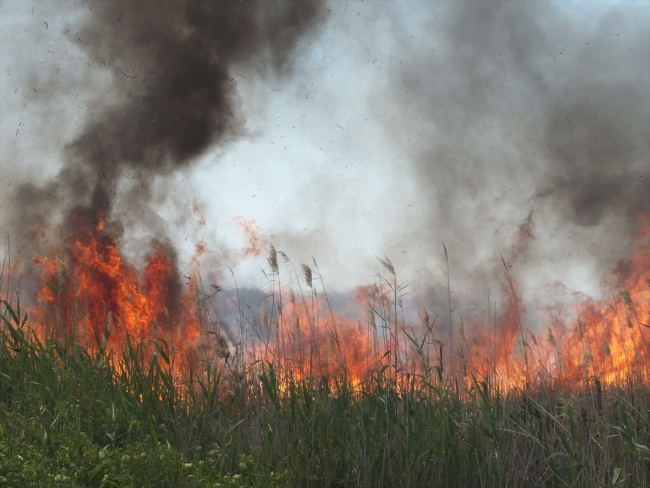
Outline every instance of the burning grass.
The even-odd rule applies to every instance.
[[[3,277],[0,355],[0,486],[459,486],[650,486],[650,414],[649,355],[650,289],[647,221],[631,258],[619,262],[615,273],[619,288],[610,303],[587,301],[577,307],[577,327],[571,327],[567,317],[555,316],[544,342],[522,324],[523,307],[514,281],[508,274],[504,285],[511,304],[497,320],[468,327],[458,317],[458,331],[442,342],[426,309],[417,328],[404,319],[403,291],[390,260],[382,259],[377,284],[357,292],[368,312],[364,322],[334,310],[316,261],[296,269],[287,256],[271,247],[269,289],[257,310],[248,308],[234,295],[218,303],[216,298],[229,292],[213,286],[207,294],[199,277],[190,278],[187,289],[177,286],[176,268],[161,248],[154,250],[140,273],[123,261],[102,220],[66,243],[63,258],[42,260],[41,305],[26,310],[7,271]],[[230,304],[238,333],[235,343],[224,330],[217,311],[220,303]],[[450,301],[449,318],[455,319]]]
[[[164,343],[158,344],[158,353],[145,358],[143,342],[128,342],[121,351],[99,346],[91,353],[77,344],[50,339],[42,342],[25,327],[22,312],[5,303],[0,341],[0,388],[3,393],[0,423],[0,478],[5,486],[487,486],[647,486],[650,482],[650,389],[632,375],[625,383],[606,386],[595,378],[569,393],[548,390],[542,384],[528,391],[514,390],[505,392],[497,386],[474,378],[469,382],[418,375],[406,376],[402,388],[396,389],[387,368],[373,370],[369,381],[356,384],[339,375],[324,381],[316,377],[298,378],[289,370],[279,371],[270,363],[256,362],[244,370],[226,366],[216,369],[205,363],[181,381],[174,380],[172,361]]]

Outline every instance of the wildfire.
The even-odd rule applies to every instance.
[[[614,280],[613,298],[609,302],[589,300],[579,304],[576,325],[570,329],[565,340],[567,347],[560,352],[561,362],[559,366],[564,368],[565,374],[575,378],[580,371],[603,377],[608,382],[615,382],[629,375],[635,375],[645,381],[650,379],[650,289],[650,216],[646,215],[641,218],[641,224],[637,234],[636,244],[631,257],[621,259],[612,271]]]
[[[510,303],[505,311],[490,324],[478,323],[470,325],[472,339],[468,348],[467,362],[471,369],[483,376],[496,375],[509,387],[524,387],[528,379],[551,380],[565,387],[593,378],[607,384],[614,384],[633,378],[646,382],[650,380],[650,252],[650,216],[642,215],[631,257],[620,259],[612,271],[612,280],[605,285],[604,292],[608,299],[598,300],[591,298],[570,304],[575,314],[549,314],[547,329],[534,333],[523,325],[525,310],[516,286],[503,286]]]
[[[634,375],[642,381],[650,381],[648,366],[650,358],[650,215],[642,217],[632,257],[621,259],[613,270],[609,289],[611,300],[588,299],[574,304],[575,316],[555,315],[544,330],[530,331],[524,323],[525,311],[516,281],[506,271],[503,294],[510,300],[504,310],[487,324],[478,320],[457,323],[460,336],[450,353],[448,344],[438,336],[428,316],[419,328],[408,324],[397,312],[388,281],[379,286],[358,288],[356,295],[358,309],[367,309],[368,320],[359,320],[336,311],[326,294],[317,292],[311,268],[302,265],[307,288],[298,294],[275,283],[257,313],[258,322],[244,332],[255,339],[249,343],[239,337],[240,356],[248,364],[259,359],[270,362],[295,379],[344,377],[358,385],[382,368],[397,384],[410,374],[432,373],[439,379],[451,375],[495,381],[507,388],[524,388],[530,381],[549,381],[566,386],[596,377],[603,383],[614,383]],[[88,346],[99,339],[116,352],[124,347],[127,340],[149,342],[163,338],[172,353],[203,356],[211,352],[196,298],[195,279],[182,286],[175,263],[161,246],[153,249],[140,272],[120,255],[118,242],[104,217],[92,218],[83,209],[73,212],[67,223],[70,237],[48,257],[36,260],[42,267],[41,305],[34,328],[43,338],[51,330],[60,338],[69,337]],[[271,268],[278,278],[277,255],[272,247]],[[177,374],[186,374],[190,364],[184,362]]]
[[[275,328],[274,337],[260,349],[259,356],[269,361],[279,362],[285,372],[290,373],[294,379],[313,377],[329,378],[343,376],[354,384],[358,384],[367,378],[368,373],[379,365],[376,352],[373,348],[371,337],[361,324],[344,315],[333,312],[327,301],[322,298],[295,299],[295,295],[289,295],[290,303],[281,309],[282,313],[269,320],[268,312],[261,311],[263,326]]]
[[[117,241],[107,229],[105,220],[101,215],[93,227],[84,211],[78,209],[70,218],[68,224],[74,231],[61,250],[53,250],[51,257],[38,260],[43,264],[41,297],[42,307],[37,328],[41,335],[51,330],[60,338],[65,336],[90,346],[98,339],[105,340],[110,349],[119,350],[126,344],[127,336],[134,341],[151,341],[162,337],[173,350],[199,348],[201,332],[189,289],[183,291],[178,284],[177,269],[161,249],[155,249],[149,256],[141,274],[131,265],[126,263],[120,254]]]

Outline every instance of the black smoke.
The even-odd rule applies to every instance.
[[[126,0],[83,3],[78,8],[89,10],[84,27],[72,29],[69,35],[88,57],[90,67],[110,71],[113,89],[109,99],[102,99],[102,93],[93,93],[102,108],[91,115],[82,130],[66,147],[66,160],[59,174],[45,185],[28,182],[20,185],[10,199],[9,224],[14,241],[23,249],[37,250],[41,243],[33,237],[45,236],[75,208],[86,207],[95,215],[109,217],[116,235],[123,231],[122,220],[135,221],[155,234],[157,215],[150,205],[153,196],[152,183],[156,177],[165,177],[188,166],[208,149],[223,144],[227,138],[242,135],[246,115],[241,112],[233,69],[243,64],[260,79],[288,74],[298,40],[313,31],[326,14],[322,3],[302,0],[236,0],[141,1]],[[122,202],[118,209],[115,201],[119,196]]]

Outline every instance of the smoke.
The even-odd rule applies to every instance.
[[[648,43],[650,8],[626,3],[616,6],[572,9],[560,3],[536,2],[457,2],[408,5],[403,12],[419,11],[420,21],[401,14],[394,22],[395,38],[391,54],[393,61],[384,87],[392,95],[387,135],[409,155],[406,171],[414,171],[424,209],[414,239],[423,246],[417,258],[422,264],[442,260],[441,241],[447,243],[455,286],[479,296],[502,270],[498,253],[518,261],[517,271],[530,281],[541,281],[586,262],[601,275],[630,250],[640,212],[650,212],[650,48]],[[525,221],[529,238],[523,247],[518,244],[520,227]],[[397,126],[408,139],[394,136]]]
[[[285,75],[289,70],[297,41],[312,30],[325,15],[321,2],[248,0],[240,1],[183,1],[117,1],[80,4],[79,9],[89,9],[83,27],[68,34],[85,54],[92,70],[109,70],[112,88],[110,99],[102,93],[92,93],[101,107],[89,116],[82,130],[65,148],[66,158],[58,175],[44,185],[31,181],[20,185],[9,200],[8,225],[21,248],[42,246],[44,239],[34,240],[37,236],[44,236],[74,208],[87,207],[96,218],[102,215],[112,218],[112,232],[118,236],[125,229],[121,221],[134,220],[154,236],[161,237],[161,218],[154,207],[164,204],[165,198],[156,182],[188,166],[205,151],[245,132],[245,118],[241,112],[233,69],[242,64],[259,78]],[[42,88],[48,82],[40,80]]]
[[[579,283],[598,283],[600,276],[584,275],[584,269],[601,275],[630,250],[639,212],[650,210],[648,185],[650,114],[648,33],[649,5],[548,2],[357,2],[248,2],[91,2],[75,6],[86,13],[70,17],[68,38],[76,43],[94,80],[108,73],[110,83],[87,84],[88,116],[66,147],[62,170],[47,184],[24,184],[12,194],[7,225],[18,248],[39,247],[50,229],[79,205],[107,214],[113,235],[133,233],[165,240],[174,209],[172,192],[203,155],[222,148],[228,164],[202,167],[196,182],[209,209],[207,227],[228,224],[234,215],[256,221],[275,245],[293,258],[307,260],[309,254],[341,265],[327,277],[337,290],[371,280],[373,255],[389,256],[401,278],[419,291],[444,280],[442,241],[447,245],[454,303],[467,303],[469,297],[481,297],[503,273],[501,254],[530,291],[560,279],[571,289]],[[57,26],[50,13],[35,21],[44,34]],[[264,144],[245,144],[250,127],[260,132]],[[35,101],[48,92],[48,77],[42,74]],[[48,46],[60,61],[73,57]],[[324,35],[307,47],[313,33],[322,28]],[[211,249],[224,236],[205,237]],[[191,205],[193,193],[175,199]],[[271,111],[255,110],[268,101]],[[267,83],[248,85],[253,77]]]

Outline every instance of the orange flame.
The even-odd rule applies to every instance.
[[[529,382],[550,381],[564,388],[596,376],[602,383],[616,383],[632,376],[645,382],[650,381],[650,216],[642,216],[635,247],[631,256],[620,260],[612,272],[613,280],[608,289],[611,300],[586,299],[575,305],[575,317],[556,315],[545,330],[534,333],[525,326],[525,311],[516,278],[507,274],[503,284],[508,303],[503,312],[488,323],[473,320],[461,325],[459,346],[450,354],[428,323],[418,328],[398,317],[388,288],[381,286],[357,288],[357,307],[370,308],[366,324],[335,311],[327,298],[310,289],[306,296],[273,289],[271,309],[260,308],[255,343],[245,354],[248,361],[263,360],[271,362],[295,379],[344,377],[358,385],[381,367],[398,382],[400,375],[438,371],[438,377],[453,374],[497,382],[507,389],[528,387]],[[110,349],[118,351],[126,344],[127,337],[143,341],[165,340],[171,351],[203,356],[209,353],[204,328],[193,294],[197,291],[191,277],[189,287],[182,288],[175,264],[161,248],[153,249],[140,273],[121,257],[116,239],[108,229],[111,225],[101,216],[91,225],[83,211],[77,211],[69,218],[68,227],[74,231],[60,250],[36,261],[42,265],[41,310],[35,327],[43,337],[46,330],[53,330],[60,337],[74,337],[79,343],[92,344],[94,338],[103,339]],[[258,254],[264,240],[252,225],[246,226],[251,236],[251,253]],[[522,241],[533,236],[529,222],[519,230]],[[176,374],[187,374],[190,364],[178,362]]]
[[[516,285],[511,280],[505,294],[509,300],[509,307],[489,325],[478,321],[469,327],[471,331],[467,351],[467,365],[482,377],[497,375],[506,386],[523,388],[530,379],[550,380],[564,387],[575,385],[593,378],[607,384],[619,383],[630,378],[646,382],[650,380],[650,216],[642,215],[631,257],[620,259],[612,271],[612,279],[605,287],[603,294],[612,298],[600,300],[589,298],[573,304],[575,316],[557,315],[552,317],[546,329],[536,335],[523,324],[525,311]]]
[[[294,300],[282,308],[281,313],[271,319],[265,319],[266,313],[262,313],[263,326],[272,328],[272,339],[259,350],[258,356],[268,361],[278,363],[285,373],[290,373],[294,379],[313,377],[329,378],[334,377],[344,377],[354,384],[358,384],[365,379],[370,371],[378,365],[372,346],[371,337],[361,324],[343,315],[334,313],[323,298],[312,298]]]
[[[647,382],[650,378],[650,255],[648,243],[650,242],[650,216],[643,216],[637,236],[636,244],[631,257],[621,259],[612,271],[615,281],[614,286],[609,286],[614,297],[609,301],[588,300],[578,305],[577,323],[566,335],[564,351],[560,351],[564,376],[574,379],[580,372],[601,376],[608,382],[620,381],[631,375]]]
[[[91,347],[96,339],[104,340],[111,350],[120,350],[126,343],[127,336],[136,341],[151,341],[162,337],[172,350],[191,350],[200,346],[200,328],[191,297],[191,290],[183,291],[178,284],[178,276],[174,265],[161,249],[155,249],[148,258],[141,274],[121,257],[116,240],[105,228],[105,220],[101,216],[94,229],[84,224],[83,214],[76,212],[69,221],[75,232],[65,245],[63,256],[57,257],[54,249],[51,257],[39,259],[43,266],[42,277],[44,284],[41,291],[42,308],[37,326],[37,333],[42,336],[51,330],[60,338],[67,337]]]

